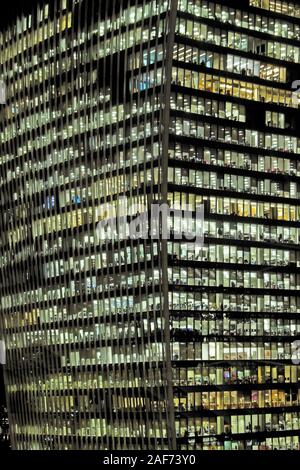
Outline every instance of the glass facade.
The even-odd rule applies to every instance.
[[[290,83],[300,78],[300,6],[297,2],[245,0],[239,2],[194,0],[130,0],[118,1],[56,0],[47,4],[38,2],[2,28],[0,35],[0,81],[5,84],[5,103],[0,105],[0,169],[1,215],[0,254],[1,286],[0,328],[5,339],[7,362],[5,372],[12,447],[18,449],[175,449],[186,450],[299,449],[300,423],[300,366],[292,362],[292,344],[300,336],[300,252],[299,107]],[[139,206],[165,202],[176,211],[188,203],[194,211],[205,205],[204,247],[175,238],[180,222],[174,216],[170,240],[143,238],[100,240],[96,231],[108,203],[120,213],[123,195],[135,206],[130,218],[139,214]]]

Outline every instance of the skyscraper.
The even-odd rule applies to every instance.
[[[16,8],[16,15],[2,21],[0,40],[0,73],[2,102],[0,106],[1,264],[1,330],[6,346],[6,384],[12,446],[17,449],[300,449],[299,366],[294,356],[299,332],[299,232],[300,150],[298,92],[300,39],[300,3],[277,0],[210,1],[200,0],[56,0],[48,2],[27,2],[26,11]],[[148,222],[149,208],[164,204],[172,209],[170,238],[121,234],[121,227],[144,213]],[[187,205],[193,218],[204,205],[204,244],[193,243],[184,236],[181,209]],[[99,235],[99,223],[117,219],[108,239]]]

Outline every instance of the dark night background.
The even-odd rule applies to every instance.
[[[3,367],[4,366],[0,365],[0,451],[5,449],[9,449],[9,443],[8,422],[7,413],[5,399],[4,378],[3,375]]]

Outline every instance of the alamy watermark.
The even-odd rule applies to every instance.
[[[200,205],[195,210],[189,203],[179,207],[170,207],[168,204],[155,202],[149,205],[132,203],[127,197],[121,197],[118,201],[117,205],[107,203],[102,205],[97,211],[97,218],[98,222],[96,232],[98,239],[104,241],[112,240],[137,239],[168,240],[172,239],[177,240],[186,240],[187,242],[202,246],[204,245],[204,206]]]

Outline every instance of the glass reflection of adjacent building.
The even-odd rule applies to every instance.
[[[58,0],[47,5],[38,4],[1,31],[0,78],[6,85],[6,105],[0,105],[1,243],[1,323],[6,339],[7,358],[6,377],[12,446],[19,449],[299,449],[299,367],[291,361],[291,345],[299,335],[299,202],[300,148],[298,103],[290,84],[300,78],[300,4],[296,2],[257,0],[211,2],[202,0],[97,2]],[[106,201],[117,207],[121,194],[134,203],[164,201],[177,209],[187,202],[194,208],[205,205],[205,247],[178,240],[124,240],[100,242],[95,234],[100,212]],[[180,222],[174,219],[174,233]]]

